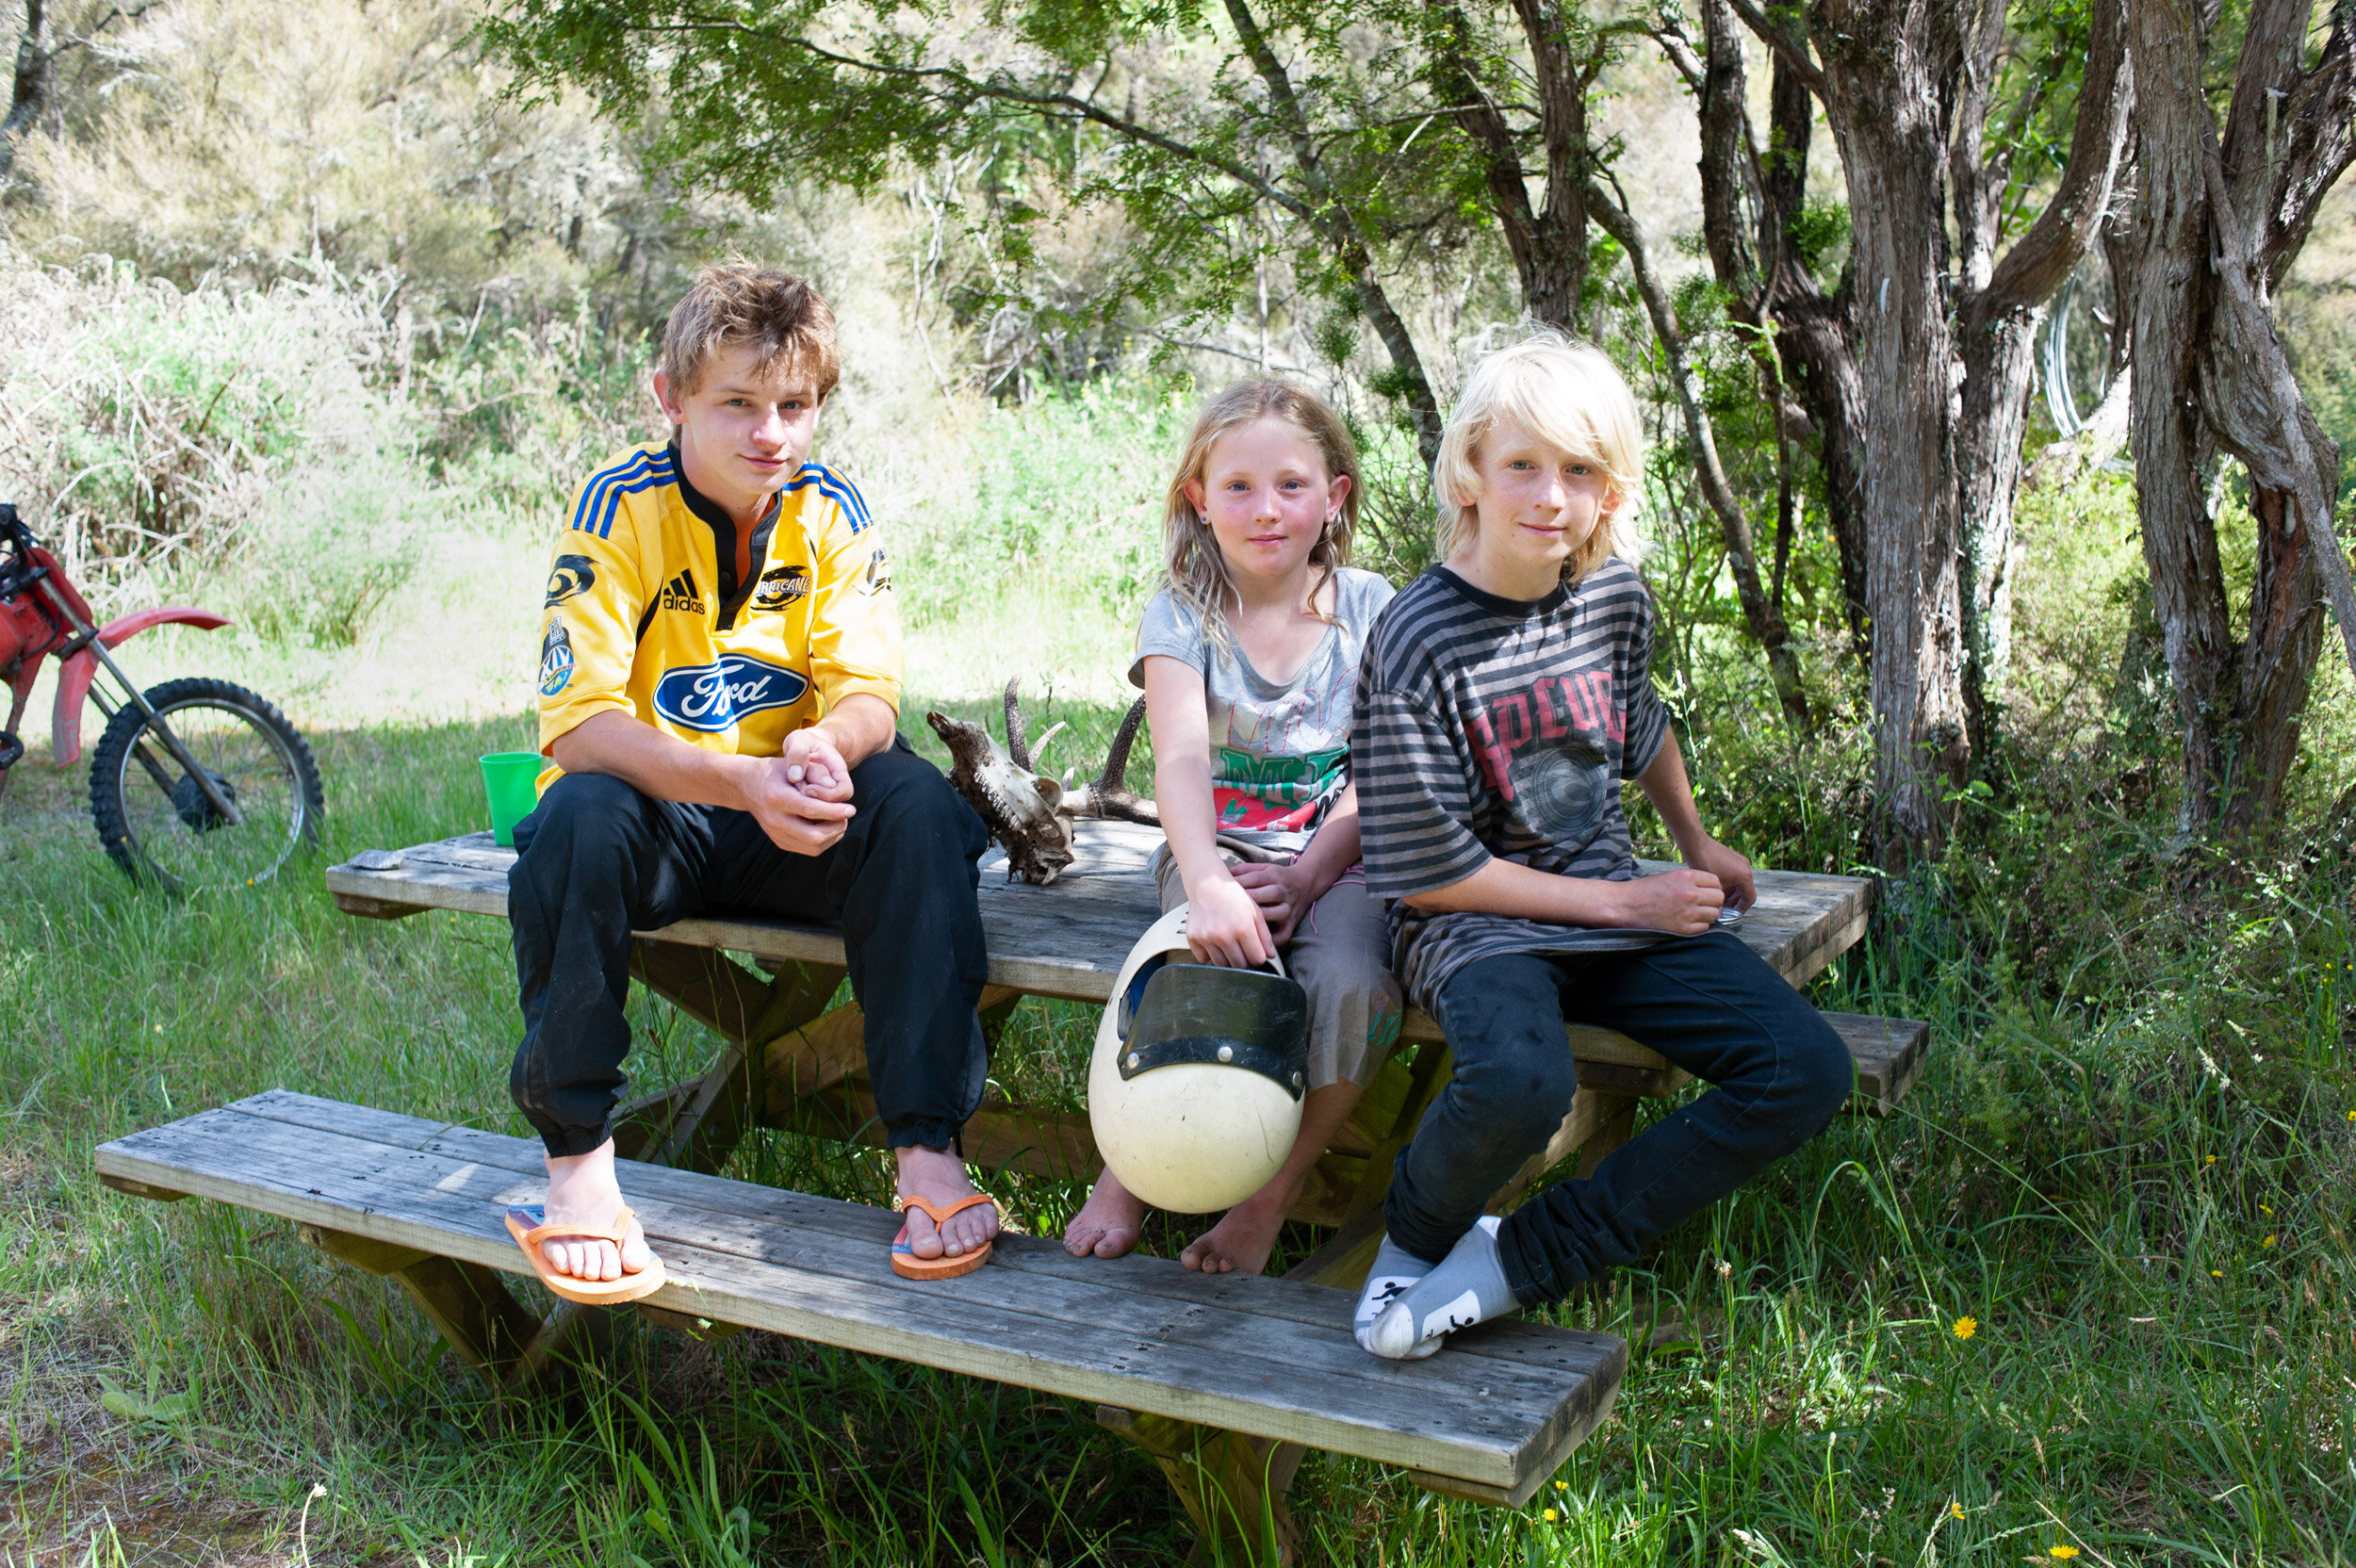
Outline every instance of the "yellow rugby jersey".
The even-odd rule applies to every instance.
[[[738,529],[724,510],[686,483],[676,447],[649,446],[620,453],[581,485],[553,547],[538,669],[540,750],[596,712],[616,709],[694,745],[723,753],[774,757],[789,734],[817,721],[851,694],[869,692],[898,709],[904,653],[884,549],[856,486],[823,465],[806,464],[779,492],[769,513],[750,531]],[[552,764],[539,780],[543,791],[561,774]]]

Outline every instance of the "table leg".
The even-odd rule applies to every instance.
[[[717,951],[640,939],[633,944],[632,972],[648,988],[722,1035],[728,1044],[700,1079],[631,1103],[617,1119],[617,1151],[622,1156],[717,1174],[747,1131],[760,1118],[772,1043],[819,1018],[842,982],[843,970],[827,965],[790,965],[766,983]]]
[[[1595,1130],[1580,1144],[1576,1174],[1579,1180],[1589,1179],[1605,1157],[1630,1138],[1639,1100],[1632,1096],[1599,1096],[1598,1119]]]
[[[1286,1279],[1352,1290],[1362,1285],[1383,1234],[1383,1209],[1399,1151],[1406,1145],[1426,1110],[1444,1089],[1450,1077],[1451,1057],[1445,1046],[1433,1042],[1421,1048],[1411,1070],[1411,1083],[1391,1125],[1375,1149],[1332,1237],[1284,1275]]]
[[[1110,1406],[1099,1406],[1096,1421],[1153,1456],[1199,1532],[1188,1563],[1226,1562],[1296,1564],[1301,1560],[1301,1539],[1284,1499],[1304,1451],[1301,1446]]]
[[[455,1352],[498,1389],[514,1387],[532,1347],[546,1333],[543,1324],[511,1296],[497,1270],[473,1263],[450,1259],[350,1233],[305,1224],[296,1227],[299,1239],[339,1260],[375,1275],[394,1277]]]

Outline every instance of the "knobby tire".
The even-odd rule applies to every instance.
[[[322,786],[309,746],[275,706],[248,689],[211,678],[191,678],[164,682],[145,692],[147,703],[188,742],[172,716],[205,710],[244,725],[267,744],[280,773],[264,780],[287,785],[287,807],[266,825],[251,821],[234,832],[248,834],[264,827],[286,840],[264,867],[230,879],[248,885],[270,879],[297,850],[314,849],[323,805]],[[93,753],[89,792],[94,825],[110,857],[135,882],[184,892],[189,884],[155,859],[138,833],[125,790],[157,792],[156,770],[177,776],[180,766],[148,729],[144,715],[135,704],[117,710]],[[134,748],[144,739],[145,759]]]

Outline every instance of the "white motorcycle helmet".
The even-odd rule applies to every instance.
[[[1208,1214],[1229,1209],[1267,1184],[1289,1155],[1299,1132],[1305,1081],[1308,1007],[1304,990],[1276,965],[1274,973],[1195,963],[1185,937],[1186,906],[1181,905],[1158,921],[1132,949],[1099,1022],[1089,1077],[1090,1125],[1104,1161],[1128,1190],[1151,1205],[1180,1214]]]

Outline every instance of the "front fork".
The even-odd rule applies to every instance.
[[[111,655],[95,628],[85,622],[44,575],[33,583],[74,632],[74,638],[57,651],[60,662],[86,647],[116,680],[143,717],[144,725],[198,786],[211,808],[229,826],[242,825],[242,814],[208,771],[202,766]],[[171,777],[142,742],[133,742],[132,754],[168,799],[174,788]],[[110,721],[120,710],[93,686],[90,694]]]

